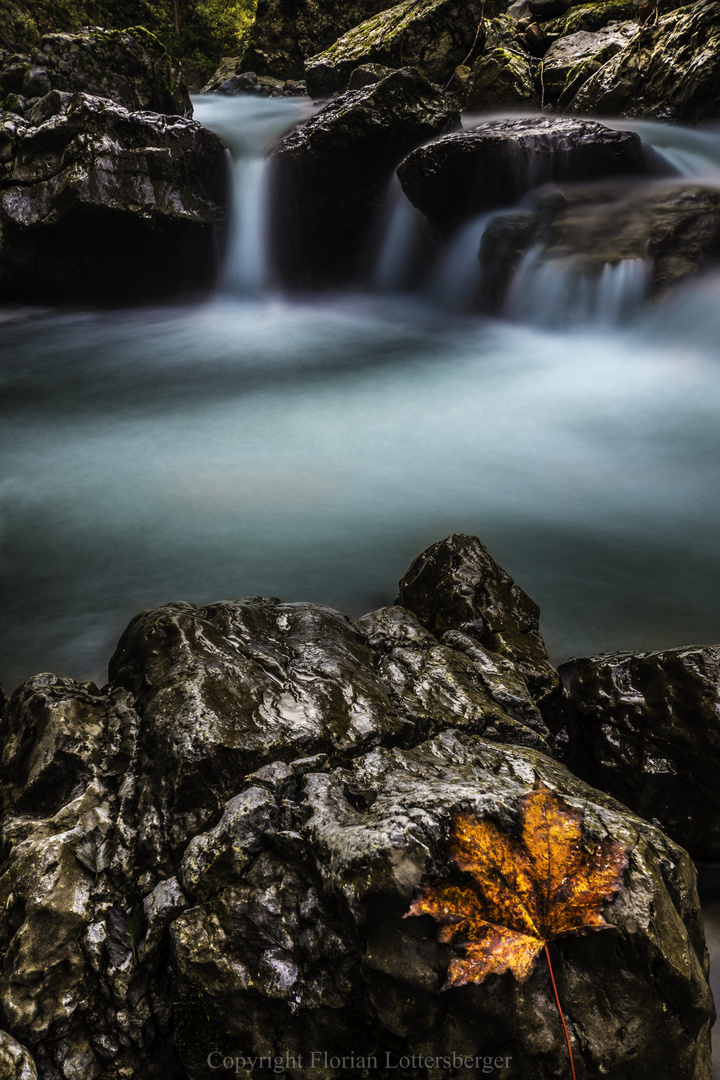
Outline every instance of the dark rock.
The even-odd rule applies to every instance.
[[[373,63],[371,64],[363,64],[353,70],[348,81],[348,89],[354,90],[362,88],[376,83],[391,73],[393,69],[382,65]]]
[[[381,204],[394,167],[408,149],[460,125],[459,113],[447,102],[441,91],[413,69],[403,69],[390,74],[379,82],[357,91],[350,91],[326,106],[304,125],[287,137],[274,152],[274,181],[276,192],[276,245],[286,278],[296,284],[311,285],[336,282],[356,272],[356,263],[374,216]]]
[[[591,121],[572,121],[551,117],[538,117],[528,119],[487,121],[459,134],[451,134],[413,152],[402,162],[397,171],[404,191],[414,206],[436,221],[451,224],[488,210],[511,205],[532,189],[551,180],[580,181],[622,175],[644,174],[648,168],[639,137],[631,132],[615,131]]]
[[[577,1056],[588,1076],[607,1070],[617,1080],[656,1080],[668,1062],[687,1080],[710,1080],[709,1029],[713,1014],[694,870],[686,853],[654,827],[576,778],[549,756],[537,703],[550,679],[532,604],[471,538],[455,538],[426,552],[425,567],[439,566],[440,550],[456,554],[431,601],[424,591],[433,573],[410,572],[402,589],[426,607],[425,626],[406,608],[384,608],[355,624],[325,607],[252,598],[195,608],[181,603],[142,614],[128,628],[113,659],[107,688],[39,675],[13,694],[2,728],[0,910],[1,990],[8,1037],[0,1036],[0,1061],[10,1080],[51,1080],[182,1080],[208,1080],[219,1073],[210,1054],[304,1056],[298,1076],[335,1080],[339,1069],[321,1055],[377,1055],[367,1072],[382,1075],[388,1061],[413,1080],[432,1080],[438,1070],[400,1061],[405,1055],[511,1057],[516,1076],[537,1080],[566,1069],[566,1049],[547,972],[540,963],[521,989],[510,975],[438,995],[452,952],[421,919],[402,921],[419,882],[447,871],[446,845],[452,809],[462,803],[506,829],[516,828],[518,801],[538,778],[584,812],[588,844],[610,837],[631,850],[624,888],[604,912],[613,929],[552,943],[553,960]]]
[[[247,49],[242,60],[243,67],[259,74],[281,75],[285,78],[302,79],[305,59],[330,45],[343,33],[390,5],[387,0],[353,0],[346,2],[339,0],[305,0],[301,5],[294,0],[258,0],[256,14]]]
[[[570,701],[569,724],[578,766],[592,775],[596,785],[613,794],[640,815],[656,822],[697,860],[720,861],[720,807],[718,801],[718,774],[720,767],[720,646],[633,655],[625,653],[574,659],[560,668]]]
[[[35,128],[8,114],[0,124],[0,296],[25,300],[87,299],[106,302],[144,301],[185,290],[210,287],[214,280],[229,196],[224,146],[216,136],[190,120],[146,112],[132,113],[108,100],[77,93],[69,100],[55,90],[31,109],[28,119],[40,122]]]
[[[685,123],[698,123],[717,119],[720,112],[720,0],[701,0],[660,19],[657,24],[645,26],[629,47],[610,60],[584,83],[567,107],[568,112],[584,114],[642,117]]]
[[[570,0],[529,0],[529,9],[531,14],[537,18],[543,20],[563,15],[571,4]]]
[[[571,99],[580,87],[575,81],[581,70],[587,72],[586,77],[591,75],[590,65],[599,66],[627,47],[640,30],[638,22],[625,22],[611,25],[593,32],[579,31],[560,38],[551,44],[545,55],[542,68],[544,90],[548,100],[557,101],[566,89],[572,87]]]
[[[559,687],[558,675],[550,664],[539,629],[539,608],[496,563],[476,537],[457,534],[433,545],[417,558],[401,581],[397,603],[413,612],[424,626],[439,638],[448,633],[458,632],[469,637],[512,664],[524,679],[533,699],[542,705],[555,701]]]
[[[546,32],[538,26],[537,22],[533,22],[524,29],[524,36],[528,51],[533,57],[541,57],[545,55],[549,46],[550,42]]]
[[[188,117],[192,116],[192,108],[186,86],[164,47],[154,35],[140,26],[124,30],[109,30],[90,28],[78,33],[49,34],[42,38],[39,48],[28,58],[13,57],[0,73],[0,99],[5,93],[20,92],[26,97],[44,97],[51,89],[72,94],[81,91],[94,96],[107,98],[131,111],[148,110]]]
[[[539,216],[529,210],[496,216],[485,228],[480,245],[479,257],[483,270],[483,280],[486,284],[482,294],[482,307],[487,313],[497,314],[502,311],[513,280],[522,260],[540,233]]]
[[[359,66],[374,63],[398,69],[410,64],[430,80],[444,85],[451,77],[455,68],[466,59],[473,45],[482,15],[482,5],[475,0],[403,0],[403,2],[356,26],[323,52],[317,52],[305,62],[305,74],[309,93],[313,97],[323,97],[346,88],[351,72]]]
[[[615,266],[628,259],[644,264],[648,299],[661,296],[691,276],[720,266],[720,193],[715,189],[672,180],[618,187],[610,185],[550,191],[525,212],[500,218],[488,226],[483,237],[480,255],[485,278],[493,283],[485,298],[489,311],[501,310],[514,273],[526,252],[535,246],[538,253],[536,269],[551,265],[578,279],[583,275],[596,280],[608,266]]]

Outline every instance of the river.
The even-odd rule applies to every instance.
[[[403,268],[409,257],[408,208],[390,211],[372,282],[361,292],[292,297],[275,289],[265,250],[267,213],[260,149],[304,113],[297,101],[213,98],[196,100],[196,116],[233,145],[239,191],[227,268],[217,294],[202,302],[122,310],[2,309],[2,683],[8,689],[40,669],[103,682],[107,658],[126,621],[141,608],[179,598],[199,603],[254,593],[324,602],[355,616],[395,598],[395,582],[423,547],[455,530],[474,533],[542,608],[542,628],[554,659],[603,650],[655,648],[720,641],[720,423],[720,279],[707,277],[656,309],[642,311],[629,282],[582,310],[548,305],[549,290],[505,320],[481,318],[461,310],[480,234],[462,236],[418,290],[402,292]],[[642,131],[689,174],[720,178],[720,137],[645,124]]]

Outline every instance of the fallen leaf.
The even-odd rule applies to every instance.
[[[620,891],[630,849],[607,837],[588,850],[584,835],[584,810],[574,807],[537,780],[532,790],[518,801],[519,836],[511,834],[490,820],[478,818],[471,810],[459,808],[454,811],[448,853],[455,866],[470,877],[459,883],[443,880],[422,884],[406,916],[431,915],[440,925],[438,939],[459,949],[463,955],[452,959],[443,989],[482,981],[489,976],[510,970],[521,983],[527,979],[541,950],[556,938],[610,928],[602,913],[604,905]]]

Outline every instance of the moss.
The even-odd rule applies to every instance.
[[[631,0],[607,0],[603,3],[585,4],[572,8],[567,15],[542,23],[544,32],[563,36],[580,31],[592,32],[602,28],[612,21],[624,21],[628,20],[637,21],[638,15],[638,9]]]
[[[221,1024],[217,1018],[211,1001],[199,988],[192,986],[186,992],[176,997],[173,1003],[173,1014],[175,1041],[179,1053],[184,1063],[196,1070],[207,1069],[207,1057],[214,1052],[226,1049],[227,1037]]]

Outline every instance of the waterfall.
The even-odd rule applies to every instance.
[[[257,297],[267,292],[274,284],[269,242],[270,212],[266,154],[275,141],[312,113],[313,107],[307,102],[292,98],[269,99],[248,95],[234,97],[200,96],[193,98],[194,118],[219,135],[228,145],[232,160],[233,196],[227,256],[219,287],[227,294],[242,297]]]
[[[638,313],[647,297],[653,262],[645,259],[626,259],[613,264],[605,263],[598,273],[580,270],[570,261],[555,259],[543,260],[543,248],[533,248],[524,257],[514,276],[505,304],[503,314],[510,319],[552,329],[582,325],[609,326],[622,324]]]

